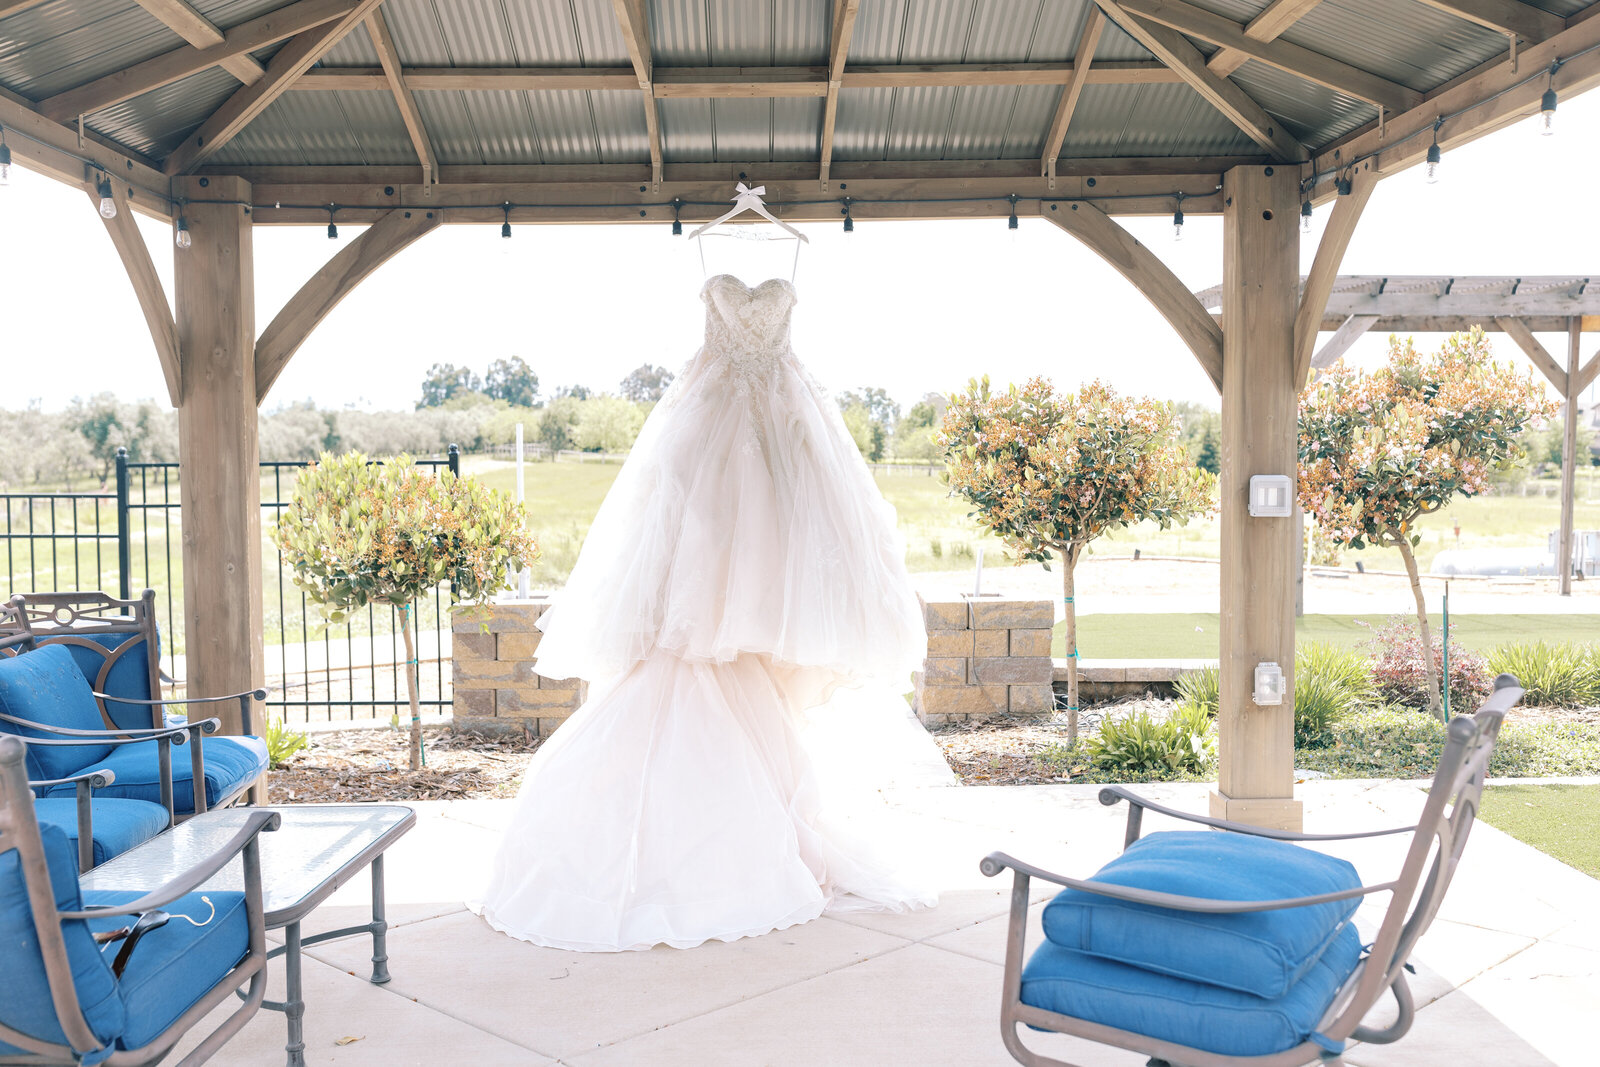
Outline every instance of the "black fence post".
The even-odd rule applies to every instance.
[[[119,447],[115,457],[117,533],[119,577],[119,597],[123,600],[131,599],[131,529],[129,497],[128,453],[126,447]]]
[[[456,444],[449,444],[447,449],[448,463],[448,467],[454,476],[459,477],[461,472],[460,467],[460,457],[459,446]]]

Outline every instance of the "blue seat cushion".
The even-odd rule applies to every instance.
[[[1267,1055],[1295,1047],[1310,1038],[1345,980],[1352,974],[1361,956],[1361,943],[1353,926],[1345,925],[1333,943],[1294,985],[1278,997],[1263,998],[1214,985],[1182,979],[1068,949],[1046,939],[1034,953],[1023,970],[1020,997],[1029,1006],[1222,1055],[1233,1056]]]
[[[52,645],[0,660],[0,712],[26,720],[75,729],[102,730],[106,728],[89,684],[65,645]],[[111,754],[113,746],[97,742],[70,746],[29,745],[26,758],[29,777],[38,781],[68,777]],[[18,726],[0,721],[0,729],[20,736],[61,739],[60,735]]]
[[[1126,902],[1078,890],[1064,889],[1046,906],[1042,919],[1045,936],[1058,946],[1182,978],[1268,998],[1283,996],[1305,974],[1334,940],[1359,905],[1359,898],[1296,908],[1228,915],[1188,912]],[[1094,875],[1092,881],[1201,898],[1244,901],[1285,899],[1352,889],[1362,884],[1354,867],[1346,861],[1288,843],[1244,834],[1207,831],[1154,833],[1138,841]]]
[[[142,800],[119,798],[104,798],[92,800],[93,865],[98,865],[161,833],[167,826],[167,812],[160,804]],[[39,824],[56,826],[67,836],[75,855],[78,845],[78,826],[76,800],[71,797],[40,798],[34,802],[35,814]]]
[[[118,1044],[123,1049],[137,1049],[154,1040],[207,992],[216,987],[248,951],[248,921],[242,892],[205,891],[209,905],[195,892],[160,908],[173,917],[166,925],[145,935],[133,949],[118,985],[127,1022]],[[86,906],[127,904],[142,894],[133,891],[85,893]],[[115,929],[130,924],[127,916],[90,920],[89,926],[97,931]],[[108,960],[120,949],[117,942],[105,948]],[[178,916],[187,916],[205,925],[197,926]]]
[[[202,739],[206,803],[210,808],[235,795],[267,769],[268,759],[265,743],[257,737],[214,736]],[[114,772],[115,780],[111,786],[96,791],[96,797],[120,797],[160,802],[160,782],[157,747],[153,741],[120,746],[107,756],[83,769],[107,768]],[[193,769],[190,751],[186,745],[172,747],[172,760],[175,810],[180,813],[194,811]],[[45,790],[45,796],[67,796],[72,794],[71,786],[58,786]]]
[[[117,696],[147,700],[159,695],[151,693],[149,644],[143,633],[73,634],[70,641],[52,637],[40,637],[39,642],[42,648],[58,641],[67,648],[94,691],[113,697]],[[150,728],[158,725],[151,706],[106,700],[106,716],[119,727],[130,729]]]
[[[40,947],[17,850],[12,849],[0,854],[0,941],[4,962],[3,994],[0,998],[0,1023],[44,1042],[67,1043],[50,995]],[[116,981],[88,926],[80,920],[60,924],[80,1009],[96,1038],[107,1045],[123,1034],[126,1018]],[[81,910],[76,851],[58,826],[39,827],[57,911]],[[0,1040],[0,1055],[19,1051]]]

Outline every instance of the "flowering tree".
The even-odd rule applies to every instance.
[[[526,529],[526,513],[509,496],[443,470],[436,476],[418,469],[409,457],[377,465],[356,451],[336,457],[324,452],[318,462],[299,473],[292,499],[277,523],[278,542],[293,569],[295,583],[324,608],[327,619],[335,623],[372,603],[388,603],[400,609],[411,713],[411,770],[419,770],[423,762],[411,604],[448,580],[456,599],[481,605],[505,583],[508,567],[517,572],[537,559],[537,547]]]
[[[1420,355],[1410,339],[1390,338],[1389,364],[1369,374],[1339,363],[1301,398],[1299,420],[1299,500],[1335,543],[1359,550],[1369,544],[1399,549],[1412,586],[1425,663],[1429,710],[1443,717],[1436,660],[1414,550],[1418,519],[1445,506],[1458,494],[1470,496],[1484,490],[1490,472],[1512,466],[1522,458],[1517,439],[1529,423],[1554,414],[1539,384],[1495,363],[1482,329],[1450,336],[1435,355]]]
[[[971,383],[965,395],[952,395],[939,440],[945,451],[947,485],[975,507],[974,517],[1020,552],[1020,558],[1048,563],[1053,554],[1061,559],[1068,656],[1069,743],[1076,742],[1078,694],[1074,569],[1086,545],[1105,532],[1151,520],[1164,528],[1210,510],[1215,480],[1189,460],[1173,406],[1147,399],[1120,397],[1099,381],[1083,387],[1077,395],[1057,394],[1048,380],[1039,378],[1001,394],[992,394],[987,377]]]

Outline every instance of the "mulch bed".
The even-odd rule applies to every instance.
[[[409,731],[380,728],[311,733],[310,747],[299,752],[269,777],[272,802],[330,803],[513,797],[530,757],[541,742],[537,739],[480,737],[437,727],[424,729],[425,767],[416,773],[409,770]]]

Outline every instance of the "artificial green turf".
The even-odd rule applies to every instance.
[[[1592,877],[1600,877],[1600,785],[1529,784],[1493,786],[1484,791],[1479,815],[1489,824]]]
[[[1089,614],[1078,618],[1078,645],[1084,659],[1202,659],[1219,657],[1217,614]],[[1452,641],[1483,653],[1505,643],[1534,641],[1590,643],[1600,642],[1600,615],[1500,614],[1492,615],[1451,615]],[[1386,616],[1307,615],[1296,620],[1297,643],[1324,642],[1343,647],[1358,648],[1372,639],[1387,620]],[[1056,624],[1052,655],[1065,656],[1064,623]],[[1430,626],[1437,628],[1439,619],[1430,616]]]

